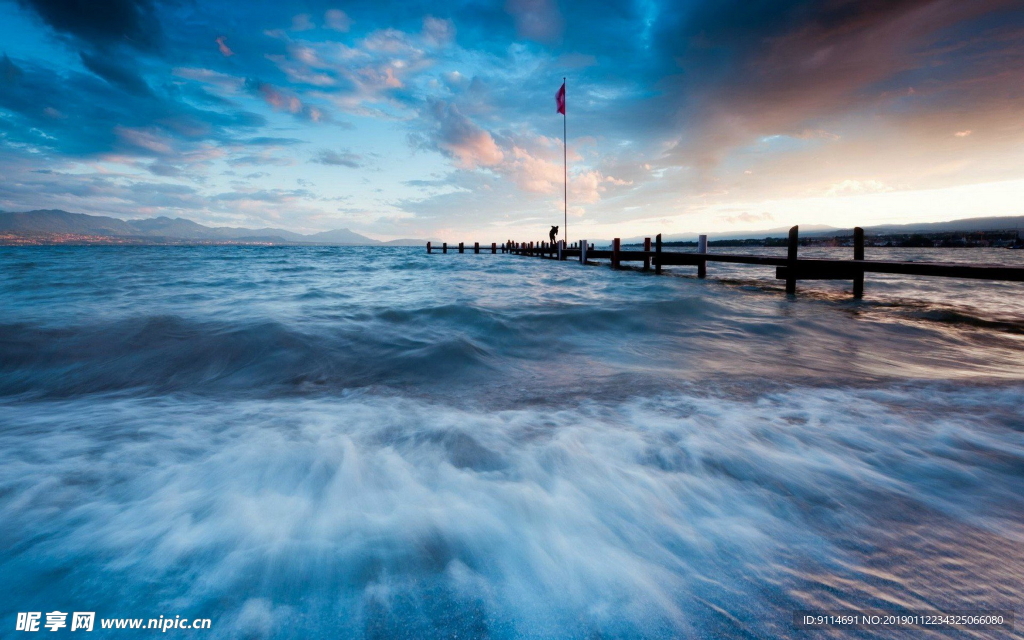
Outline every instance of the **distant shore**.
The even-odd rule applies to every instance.
[[[410,245],[338,243],[320,242],[292,242],[270,239],[241,239],[219,240],[120,236],[108,236],[66,233],[54,234],[8,234],[0,234],[0,246],[285,246],[304,247],[327,246],[412,246]]]
[[[968,248],[1011,247],[1018,241],[1017,230],[1002,230],[1000,231],[965,231],[945,232],[865,235],[865,246],[872,247],[952,248]],[[707,244],[711,247],[787,247],[787,237],[766,237],[762,238],[709,240]],[[853,235],[837,235],[835,236],[821,236],[801,237],[800,242],[801,246],[837,247],[853,247]],[[697,247],[697,241],[671,241],[662,243],[666,247]],[[622,246],[641,246],[643,243],[629,243]]]

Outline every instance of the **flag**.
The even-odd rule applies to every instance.
[[[565,83],[563,82],[555,97],[556,101],[556,112],[564,115],[566,113],[565,90]]]

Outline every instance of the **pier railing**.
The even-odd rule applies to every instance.
[[[854,230],[853,259],[798,258],[799,238],[798,227],[794,226],[789,232],[786,257],[755,255],[710,253],[707,249],[707,236],[700,236],[696,252],[663,252],[661,234],[656,235],[653,249],[650,238],[645,239],[644,250],[622,250],[620,239],[614,238],[611,249],[599,250],[585,240],[565,247],[563,243],[506,241],[500,245],[491,242],[490,253],[505,253],[558,260],[576,259],[585,264],[597,264],[591,260],[609,260],[612,268],[617,270],[625,262],[641,262],[644,270],[654,269],[655,273],[661,273],[664,266],[697,266],[697,277],[706,278],[707,262],[720,262],[772,266],[776,267],[776,279],[785,280],[787,293],[795,293],[797,280],[852,280],[854,298],[863,297],[865,273],[875,273],[1024,282],[1024,267],[998,265],[879,260],[864,260],[864,232],[859,227]],[[432,253],[438,248],[427,242],[427,252]],[[448,253],[447,243],[442,243],[442,253]],[[474,243],[474,253],[480,253],[479,243]],[[464,253],[463,243],[459,243],[458,252]]]

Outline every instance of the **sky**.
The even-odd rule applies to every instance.
[[[486,242],[545,238],[550,225],[563,225],[563,121],[553,96],[567,77],[568,239],[769,229],[798,224],[844,227],[1024,213],[1024,2],[996,0],[677,0],[371,2],[264,0],[0,0],[0,210],[57,209],[125,218],[182,217],[213,226],[277,227],[305,233],[345,228],[379,239],[424,238]]]

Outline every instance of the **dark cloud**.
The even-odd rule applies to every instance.
[[[108,153],[125,146],[125,132],[144,131],[151,139],[166,138],[170,146],[168,152],[185,150],[188,144],[205,141],[235,143],[239,134],[248,133],[266,123],[262,116],[241,110],[201,109],[188,104],[172,91],[153,92],[137,86],[138,91],[126,92],[123,85],[133,83],[131,74],[119,78],[115,66],[104,70],[114,81],[74,71],[57,72],[45,66],[25,62],[20,65],[21,72],[11,80],[0,84],[0,107],[8,111],[16,124],[4,137],[7,141],[31,145],[43,151],[78,156]],[[158,145],[129,144],[134,153],[145,155],[168,155],[154,150]],[[180,139],[186,146],[174,145]]]
[[[94,45],[103,46],[123,44],[142,50],[154,50],[161,41],[161,32],[155,4],[150,0],[18,0],[22,5],[31,8],[56,31],[68,34]]]
[[[150,93],[150,88],[136,70],[126,67],[119,61],[110,56],[89,54],[82,51],[81,59],[86,68],[114,85],[119,87],[130,93],[138,95],[146,95]]]
[[[2,79],[5,84],[12,83],[22,74],[21,69],[12,62],[6,54],[0,59],[0,79]]]
[[[814,119],[841,115],[882,98],[883,86],[924,80],[940,67],[974,77],[990,71],[981,67],[965,68],[956,58],[923,54],[943,38],[959,38],[978,27],[972,23],[981,16],[1011,6],[1005,0],[982,0],[966,3],[943,0],[889,0],[762,3],[738,1],[703,3],[689,10],[666,14],[659,22],[655,38],[662,62],[671,60],[677,68],[667,84],[667,97],[679,101],[670,122],[689,125],[695,131],[687,151],[705,155],[704,161],[715,163],[723,150],[751,136],[794,133],[812,126]]]

